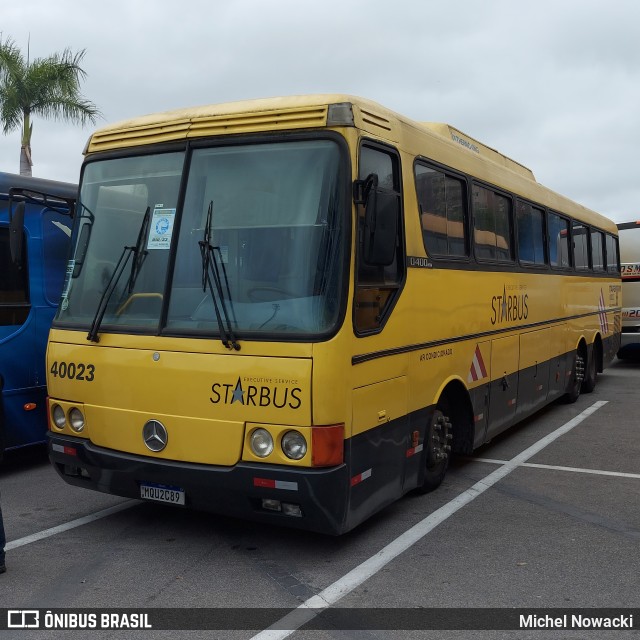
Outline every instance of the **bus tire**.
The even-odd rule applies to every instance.
[[[425,462],[424,478],[423,483],[418,489],[420,493],[427,493],[434,490],[442,483],[449,465],[451,454],[451,442],[453,438],[453,431],[452,424],[443,406],[439,404],[434,411],[428,426],[425,436],[424,458]]]
[[[590,393],[596,388],[598,366],[597,365],[597,350],[598,348],[596,343],[593,344],[591,357],[588,359],[584,379],[581,386],[581,393]]]
[[[580,395],[585,373],[585,361],[584,352],[582,349],[578,349],[575,353],[572,368],[572,374],[569,388],[564,397],[565,403],[575,403]]]

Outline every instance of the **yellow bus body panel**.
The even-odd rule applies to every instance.
[[[54,331],[51,336],[48,350],[49,394],[71,407],[78,395],[87,421],[82,434],[98,446],[139,455],[151,455],[142,438],[142,430],[147,420],[154,419],[163,423],[169,434],[167,447],[153,457],[208,464],[233,465],[241,458],[246,421],[280,425],[311,425],[311,359],[224,353],[193,353],[163,349],[104,348],[98,345],[63,342],[56,339],[70,333],[77,339],[85,334]],[[74,364],[76,379],[68,378],[69,364]],[[81,364],[84,370],[81,380],[76,377]],[[92,380],[88,380],[88,365],[92,366]],[[163,339],[156,338],[157,347],[164,346]],[[66,377],[60,376],[62,362],[65,368]],[[119,336],[111,335],[111,342],[117,342]],[[66,427],[64,433],[78,435]],[[50,374],[54,366],[58,374]]]

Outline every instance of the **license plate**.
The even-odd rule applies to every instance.
[[[148,483],[140,483],[140,494],[142,499],[151,500],[172,504],[185,505],[185,491],[179,487]]]

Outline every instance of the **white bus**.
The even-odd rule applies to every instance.
[[[640,220],[618,224],[622,283],[622,300],[623,304],[621,345],[617,355],[622,359],[640,356]]]

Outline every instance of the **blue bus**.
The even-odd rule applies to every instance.
[[[0,172],[0,460],[4,451],[44,442],[47,429],[45,357],[48,332],[59,301],[64,279],[77,189],[77,185],[55,181],[21,176]]]

